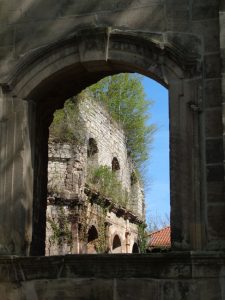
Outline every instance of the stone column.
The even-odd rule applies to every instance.
[[[76,215],[71,215],[71,225],[72,241],[72,254],[79,254],[80,243],[79,240],[79,214],[74,214]]]
[[[207,206],[206,213],[207,235],[207,249],[212,250],[225,250],[225,195],[224,174],[225,142],[225,5],[224,1],[220,1],[220,12],[212,18],[207,18],[207,30],[204,30],[205,42],[205,61],[204,70],[205,74],[204,83],[205,109],[205,136],[207,181],[206,190],[206,200]],[[214,41],[216,36],[220,42],[220,43]],[[213,34],[211,34],[213,28]]]
[[[192,77],[192,78],[177,79],[170,83],[169,95],[170,101],[170,150],[171,206],[171,222],[172,248],[182,250],[201,249],[203,240],[204,239],[202,235],[204,223],[202,208],[201,185],[204,184],[204,176],[200,175],[201,164],[202,156],[205,152],[200,143],[200,137],[201,99],[201,93],[199,89],[201,85],[201,79]]]
[[[29,124],[30,120],[29,118],[30,106],[27,101],[13,97],[9,91],[0,89],[0,94],[0,254],[7,254],[26,255],[29,253],[32,231],[32,213],[33,179],[33,169],[31,153],[30,137],[31,133]]]

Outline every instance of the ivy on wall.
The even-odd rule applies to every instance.
[[[54,114],[53,121],[49,128],[49,134],[51,139],[56,142],[64,142],[79,145],[85,143],[85,124],[79,112],[79,103],[78,98],[79,98],[80,102],[83,96],[81,95],[76,98],[72,98],[66,101],[63,109],[57,110]]]
[[[57,218],[54,219],[49,217],[47,218],[47,222],[48,222],[51,228],[51,232],[50,241],[52,244],[63,245],[61,244],[67,243],[67,245],[71,245],[72,243],[72,235],[70,227],[68,220],[68,218],[66,215],[65,210],[61,205],[60,207],[59,205],[58,210]]]
[[[121,183],[118,179],[115,173],[107,166],[101,166],[97,167],[89,167],[87,174],[88,174],[87,179],[87,184],[98,192],[103,196],[107,198],[111,198],[115,204],[126,208],[128,203],[129,196],[127,190],[123,187]]]
[[[141,253],[146,253],[147,248],[148,244],[148,235],[146,229],[146,224],[142,223],[138,225],[138,241],[140,252]]]

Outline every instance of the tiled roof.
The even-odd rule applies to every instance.
[[[170,226],[169,226],[160,230],[153,232],[149,234],[149,245],[148,243],[149,248],[167,248],[171,247],[171,239],[170,235],[171,229],[170,231]]]

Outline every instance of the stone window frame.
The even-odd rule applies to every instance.
[[[17,99],[24,99],[29,107],[30,111],[34,110],[34,115],[30,114],[27,118],[30,132],[34,132],[35,140],[26,149],[30,154],[26,163],[32,165],[31,158],[35,158],[34,169],[24,177],[29,176],[28,182],[33,179],[33,185],[23,191],[28,203],[27,209],[30,213],[33,209],[36,214],[32,225],[31,250],[25,250],[33,254],[40,254],[44,251],[43,242],[44,230],[37,221],[44,218],[44,207],[40,207],[40,201],[45,193],[45,187],[48,176],[43,176],[43,169],[47,163],[46,159],[47,147],[47,132],[54,110],[62,106],[65,100],[91,84],[108,75],[123,72],[136,72],[154,79],[169,89],[170,141],[171,214],[171,228],[172,248],[180,250],[201,249],[206,242],[205,232],[204,211],[200,209],[204,203],[202,190],[205,184],[206,176],[204,165],[204,154],[199,155],[204,152],[201,133],[205,125],[198,109],[199,105],[200,73],[199,74],[201,60],[199,59],[198,46],[201,41],[189,34],[186,38],[194,45],[190,54],[179,38],[180,44],[172,42],[174,37],[168,32],[167,39],[163,38],[163,42],[159,43],[161,36],[156,37],[146,33],[116,29],[101,28],[92,30],[87,29],[76,32],[74,36],[40,48],[26,56],[15,66],[10,79],[10,90],[15,92]],[[51,91],[55,89],[56,84],[61,84],[59,93],[54,102],[41,100],[45,99],[51,99]],[[75,86],[71,83],[71,89],[68,84],[64,87],[65,74],[79,83]],[[24,243],[21,238],[21,250]],[[23,226],[31,226],[29,222]],[[28,140],[30,136],[25,136]],[[42,164],[42,168],[37,168]]]

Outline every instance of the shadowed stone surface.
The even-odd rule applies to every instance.
[[[52,257],[32,258],[2,257],[0,260],[0,270],[1,278],[0,289],[9,295],[10,300],[35,299],[46,300],[66,299],[83,300],[124,299],[163,299],[167,300],[178,299],[182,300],[189,299],[222,299],[224,279],[223,273],[225,258],[224,254],[212,252],[204,253],[191,252],[178,253],[177,252],[164,254],[138,255],[75,255]],[[219,283],[217,279],[220,273],[222,276]]]

